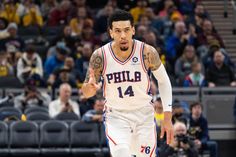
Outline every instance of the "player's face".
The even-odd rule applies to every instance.
[[[127,51],[132,44],[132,38],[135,33],[134,27],[132,26],[129,20],[125,21],[116,21],[112,23],[112,29],[110,29],[110,34],[115,43],[115,44],[119,46],[121,51]]]

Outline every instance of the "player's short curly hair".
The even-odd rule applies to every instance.
[[[134,20],[132,16],[129,12],[122,10],[118,10],[114,11],[114,12],[108,19],[108,23],[107,21],[109,29],[112,29],[112,23],[115,21],[130,21],[131,26],[135,25],[134,24]]]

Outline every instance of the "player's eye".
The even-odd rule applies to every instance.
[[[120,33],[122,31],[117,29],[115,31],[116,33]]]

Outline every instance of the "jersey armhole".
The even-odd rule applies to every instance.
[[[144,59],[144,48],[145,44],[143,41],[141,44],[140,50],[140,54],[141,62],[144,72],[146,72],[147,74],[148,70],[145,64]]]
[[[101,47],[101,52],[103,60],[103,65],[102,72],[102,76],[104,76],[106,68],[106,56],[105,52],[104,47]]]

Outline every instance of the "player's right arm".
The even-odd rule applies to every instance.
[[[83,94],[86,98],[89,98],[95,95],[98,89],[100,89],[100,85],[99,87],[98,82],[101,76],[103,68],[103,58],[101,53],[98,49],[94,51],[90,59],[89,63],[89,67],[87,71],[86,77],[83,84],[81,89]]]

